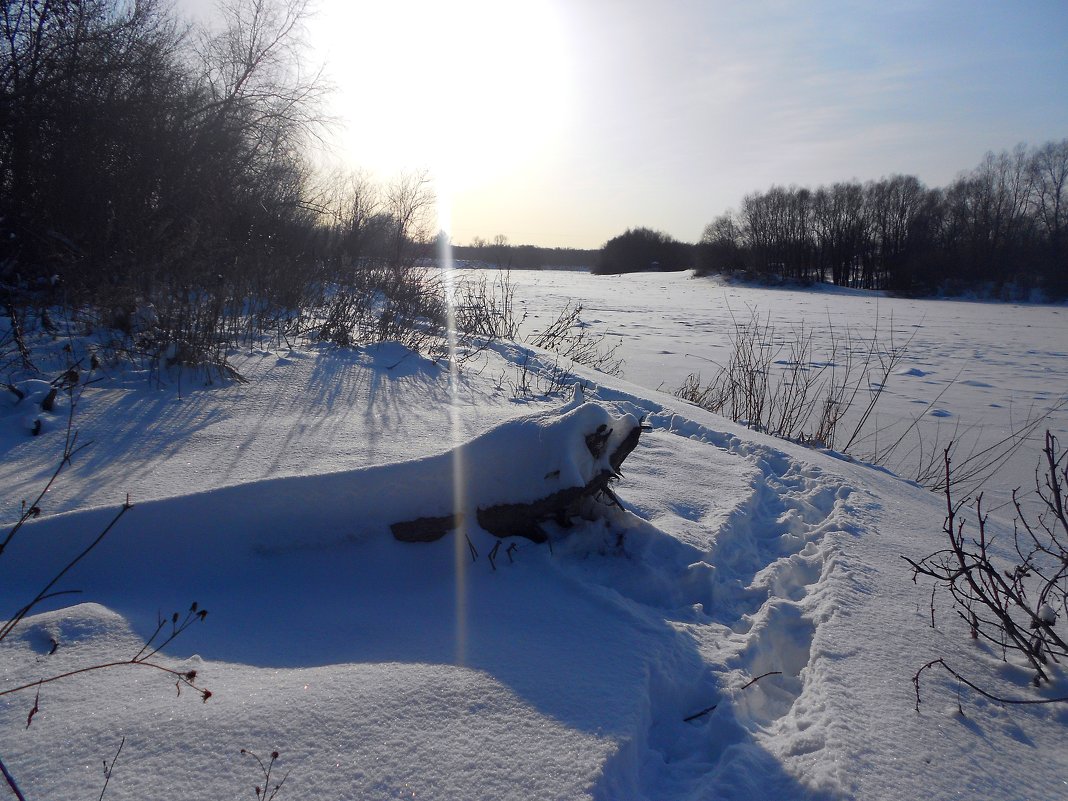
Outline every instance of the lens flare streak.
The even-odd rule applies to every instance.
[[[465,665],[467,652],[467,563],[468,557],[466,526],[466,478],[459,405],[459,367],[457,345],[455,305],[456,276],[451,246],[447,238],[442,238],[437,256],[441,266],[447,306],[447,343],[449,359],[450,421],[451,432],[453,509],[459,522],[453,536],[453,547],[455,587],[454,603],[455,609],[455,645],[454,658],[457,665]],[[443,230],[449,230],[449,203],[445,191],[438,195],[438,218]]]

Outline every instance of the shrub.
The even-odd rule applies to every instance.
[[[803,326],[784,335],[777,333],[769,318],[761,318],[753,309],[746,320],[734,320],[728,364],[719,366],[712,378],[703,384],[699,373],[690,374],[681,386],[674,391],[675,396],[760,431],[784,438],[828,448],[835,448],[843,418],[860,405],[842,450],[847,451],[863,430],[883,392],[889,376],[905,354],[907,345],[882,347],[877,330],[868,338],[858,338],[847,332],[843,339],[832,333],[829,350],[817,354],[812,331]]]
[[[1062,450],[1056,438],[1047,430],[1043,452],[1043,472],[1036,471],[1036,489],[1042,511],[1034,518],[1024,512],[1016,489],[1013,494],[1016,516],[1010,555],[998,553],[983,510],[981,494],[974,500],[975,528],[970,532],[961,514],[968,500],[955,501],[952,494],[951,461],[948,447],[944,454],[946,513],[943,529],[947,539],[946,546],[919,560],[902,557],[911,566],[914,582],[922,576],[934,580],[936,588],[947,589],[953,601],[953,611],[967,624],[971,637],[995,645],[1006,662],[1010,653],[1022,655],[1033,671],[1033,684],[1038,687],[1051,681],[1050,666],[1068,658],[1068,509],[1068,453]],[[923,672],[938,665],[985,696],[1006,703],[1039,703],[1068,702],[1068,697],[1018,700],[997,697],[965,678],[940,658],[924,665],[914,676],[917,709],[920,702],[920,678]],[[936,618],[932,594],[931,626]]]

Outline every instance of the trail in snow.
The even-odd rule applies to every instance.
[[[823,688],[808,687],[813,639],[821,622],[829,618],[829,599],[813,597],[812,590],[834,566],[835,537],[850,529],[847,483],[773,449],[741,441],[674,414],[666,414],[653,402],[619,401],[620,408],[645,418],[654,429],[631,459],[645,480],[637,501],[625,504],[635,516],[614,516],[610,524],[625,530],[624,556],[567,562],[565,570],[601,587],[637,617],[671,627],[677,643],[648,664],[648,705],[630,743],[608,764],[593,797],[612,800],[627,788],[645,798],[699,798],[753,794],[764,797],[815,797],[841,789],[837,777],[817,774],[803,786],[795,773],[784,771],[776,736],[793,729],[789,755],[801,758],[819,751],[826,742],[817,720],[797,703],[805,692],[817,697]],[[702,496],[730,485],[709,469],[708,448],[714,448],[742,462],[726,468],[736,478],[746,477],[746,493],[733,496],[734,507],[725,513]],[[706,474],[710,481],[689,483],[689,499],[672,500],[673,474]],[[669,496],[652,523],[644,520],[655,505],[643,508],[642,495]],[[620,397],[617,391],[594,391],[599,394]],[[750,680],[774,672],[744,688]],[[686,717],[708,710],[687,723]]]

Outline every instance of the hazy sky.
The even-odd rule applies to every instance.
[[[694,242],[711,218],[738,204],[744,194],[778,183],[808,185],[908,171],[931,185],[943,185],[992,151],[1068,137],[1068,1],[918,0],[914,2],[763,2],[751,0],[321,0],[308,30],[315,58],[324,61],[337,90],[333,111],[348,127],[334,139],[347,161],[386,176],[403,168],[429,167],[450,210],[453,242],[504,234],[514,243],[595,247],[629,227],[645,225]]]

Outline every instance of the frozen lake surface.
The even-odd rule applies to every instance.
[[[620,344],[625,379],[646,388],[673,391],[692,373],[700,373],[707,379],[727,360],[735,321],[746,321],[754,311],[786,339],[802,327],[814,337],[816,357],[830,353],[833,337],[841,341],[848,332],[864,341],[876,333],[884,344],[908,345],[905,356],[895,369],[866,429],[867,437],[853,451],[859,458],[870,457],[890,444],[915,421],[919,421],[886,465],[906,477],[913,477],[923,448],[923,459],[955,439],[961,441],[958,459],[1002,440],[1029,418],[1055,405],[1068,394],[1068,307],[889,297],[882,293],[836,289],[784,289],[734,285],[715,277],[694,278],[691,273],[646,273],[612,276],[566,271],[514,271],[510,276],[528,313],[527,328],[539,329],[569,301],[583,304],[582,320]],[[991,507],[1006,503],[1013,487],[1033,488],[1038,446],[1046,426],[1063,440],[1068,438],[1068,408],[1055,411],[1032,439],[984,482]]]

